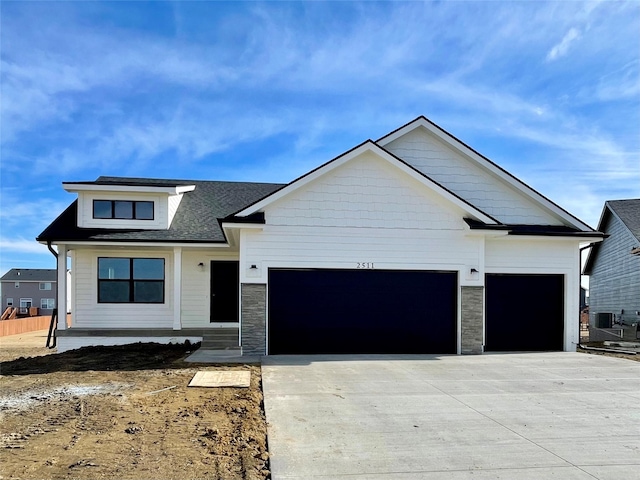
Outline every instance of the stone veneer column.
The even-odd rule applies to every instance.
[[[484,287],[472,286],[461,286],[461,354],[479,354],[483,353],[483,309]]]
[[[241,333],[242,355],[266,355],[266,284],[241,284]]]

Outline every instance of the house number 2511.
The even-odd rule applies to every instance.
[[[357,262],[356,267],[358,269],[373,269],[374,267],[374,263],[370,262]]]

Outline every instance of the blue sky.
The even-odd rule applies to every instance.
[[[55,268],[53,256],[33,239],[75,198],[60,187],[63,181],[92,180],[101,175],[287,182],[369,138],[375,139],[423,114],[595,228],[605,199],[640,198],[640,2],[501,2],[497,1],[357,3],[139,2],[10,2],[1,2],[1,144],[0,275],[10,268]]]

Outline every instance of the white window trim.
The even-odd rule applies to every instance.
[[[40,308],[43,309],[54,309],[55,307],[55,299],[53,298],[41,298],[41,303]]]

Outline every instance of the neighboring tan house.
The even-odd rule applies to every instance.
[[[583,273],[589,275],[590,309],[590,326],[604,328],[617,324],[629,326],[640,323],[640,199],[629,199],[627,200],[613,200],[605,202],[598,229],[608,235],[603,242],[596,244],[590,251]]]
[[[11,307],[18,309],[17,316],[29,316],[31,312],[36,315],[51,315],[56,303],[56,269],[17,269],[13,268],[0,278],[2,297],[2,312]]]
[[[203,345],[232,346],[246,355],[310,353],[481,353],[485,351],[574,350],[579,337],[579,246],[600,240],[603,236],[423,116],[375,141],[368,140],[288,184],[100,177],[94,181],[62,183],[65,190],[78,194],[78,199],[37,238],[39,242],[57,246],[59,267],[65,269],[70,256],[72,276],[69,286],[59,281],[61,298],[69,287],[72,293],[72,327],[58,322],[58,347],[61,351],[91,344],[119,344],[140,341],[204,341]],[[538,300],[532,307],[532,291]]]

